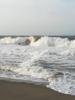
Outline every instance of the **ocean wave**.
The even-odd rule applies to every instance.
[[[25,80],[25,78],[29,79],[30,77],[31,81],[34,81],[41,80],[41,81],[43,84],[45,80],[48,84],[46,84],[48,87],[60,92],[67,94],[75,95],[75,62],[75,48],[64,48],[63,46],[59,48],[59,46],[55,47],[54,43],[53,45],[49,44],[45,44],[45,46],[43,46],[45,41],[43,40],[49,41],[47,43],[50,41],[61,40],[62,40],[62,38],[42,37],[39,39],[35,41],[36,40],[32,38],[34,37],[25,37],[25,39],[24,40],[29,38],[31,42],[30,43],[31,46],[26,46],[16,45],[12,45],[18,43],[18,41],[16,42],[9,42],[6,44],[5,45],[1,44],[0,47],[0,77],[15,79],[21,79]],[[37,46],[37,45],[32,46],[35,42],[35,45],[38,41],[40,43],[41,41],[42,40],[41,46]],[[62,41],[67,41],[72,42],[75,40],[71,41],[68,41],[70,40],[66,39]],[[8,45],[6,45],[10,43],[12,44]],[[12,38],[9,39],[12,40]],[[14,38],[13,41],[15,41]],[[52,47],[49,46],[51,45]],[[42,81],[42,80],[44,80],[43,82]],[[16,37],[15,39],[17,39]],[[47,46],[49,47],[46,47]]]
[[[24,45],[28,45],[36,40],[35,39],[34,37],[18,37],[16,38],[6,37],[1,39],[0,38],[0,43],[3,44],[15,44]]]
[[[23,45],[36,46],[43,46],[56,47],[71,47],[75,48],[75,40],[70,40],[67,38],[54,37],[50,37],[46,36],[38,38],[37,37],[33,37],[29,36],[31,37],[17,37],[15,38],[7,37],[0,39],[0,44],[14,44]]]

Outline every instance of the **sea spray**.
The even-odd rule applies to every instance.
[[[8,37],[0,38],[0,78],[3,79],[11,78],[11,80],[14,79],[18,80],[18,79],[22,81],[22,80],[27,82],[31,82],[35,83],[35,82],[39,84],[44,84],[44,86],[48,86],[48,87],[60,92],[67,94],[74,95],[75,95],[75,44],[75,39],[71,40],[67,38],[56,37],[52,37],[44,36],[38,38],[36,37],[31,36],[29,37],[17,37],[11,38],[13,37]]]

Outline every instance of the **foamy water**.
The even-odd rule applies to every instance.
[[[57,91],[67,94],[75,95],[75,40],[70,40],[67,38],[53,37],[49,37],[46,36],[38,38],[30,37],[15,37],[17,38],[5,37],[0,39],[0,75],[1,79],[3,78],[8,79],[6,78],[13,79],[27,81],[35,83],[41,84],[41,83],[45,85],[46,87],[51,88]]]

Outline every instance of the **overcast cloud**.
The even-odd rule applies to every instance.
[[[0,0],[0,35],[75,35],[75,0]]]

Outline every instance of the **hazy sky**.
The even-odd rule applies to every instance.
[[[75,0],[0,0],[0,35],[75,35]]]

